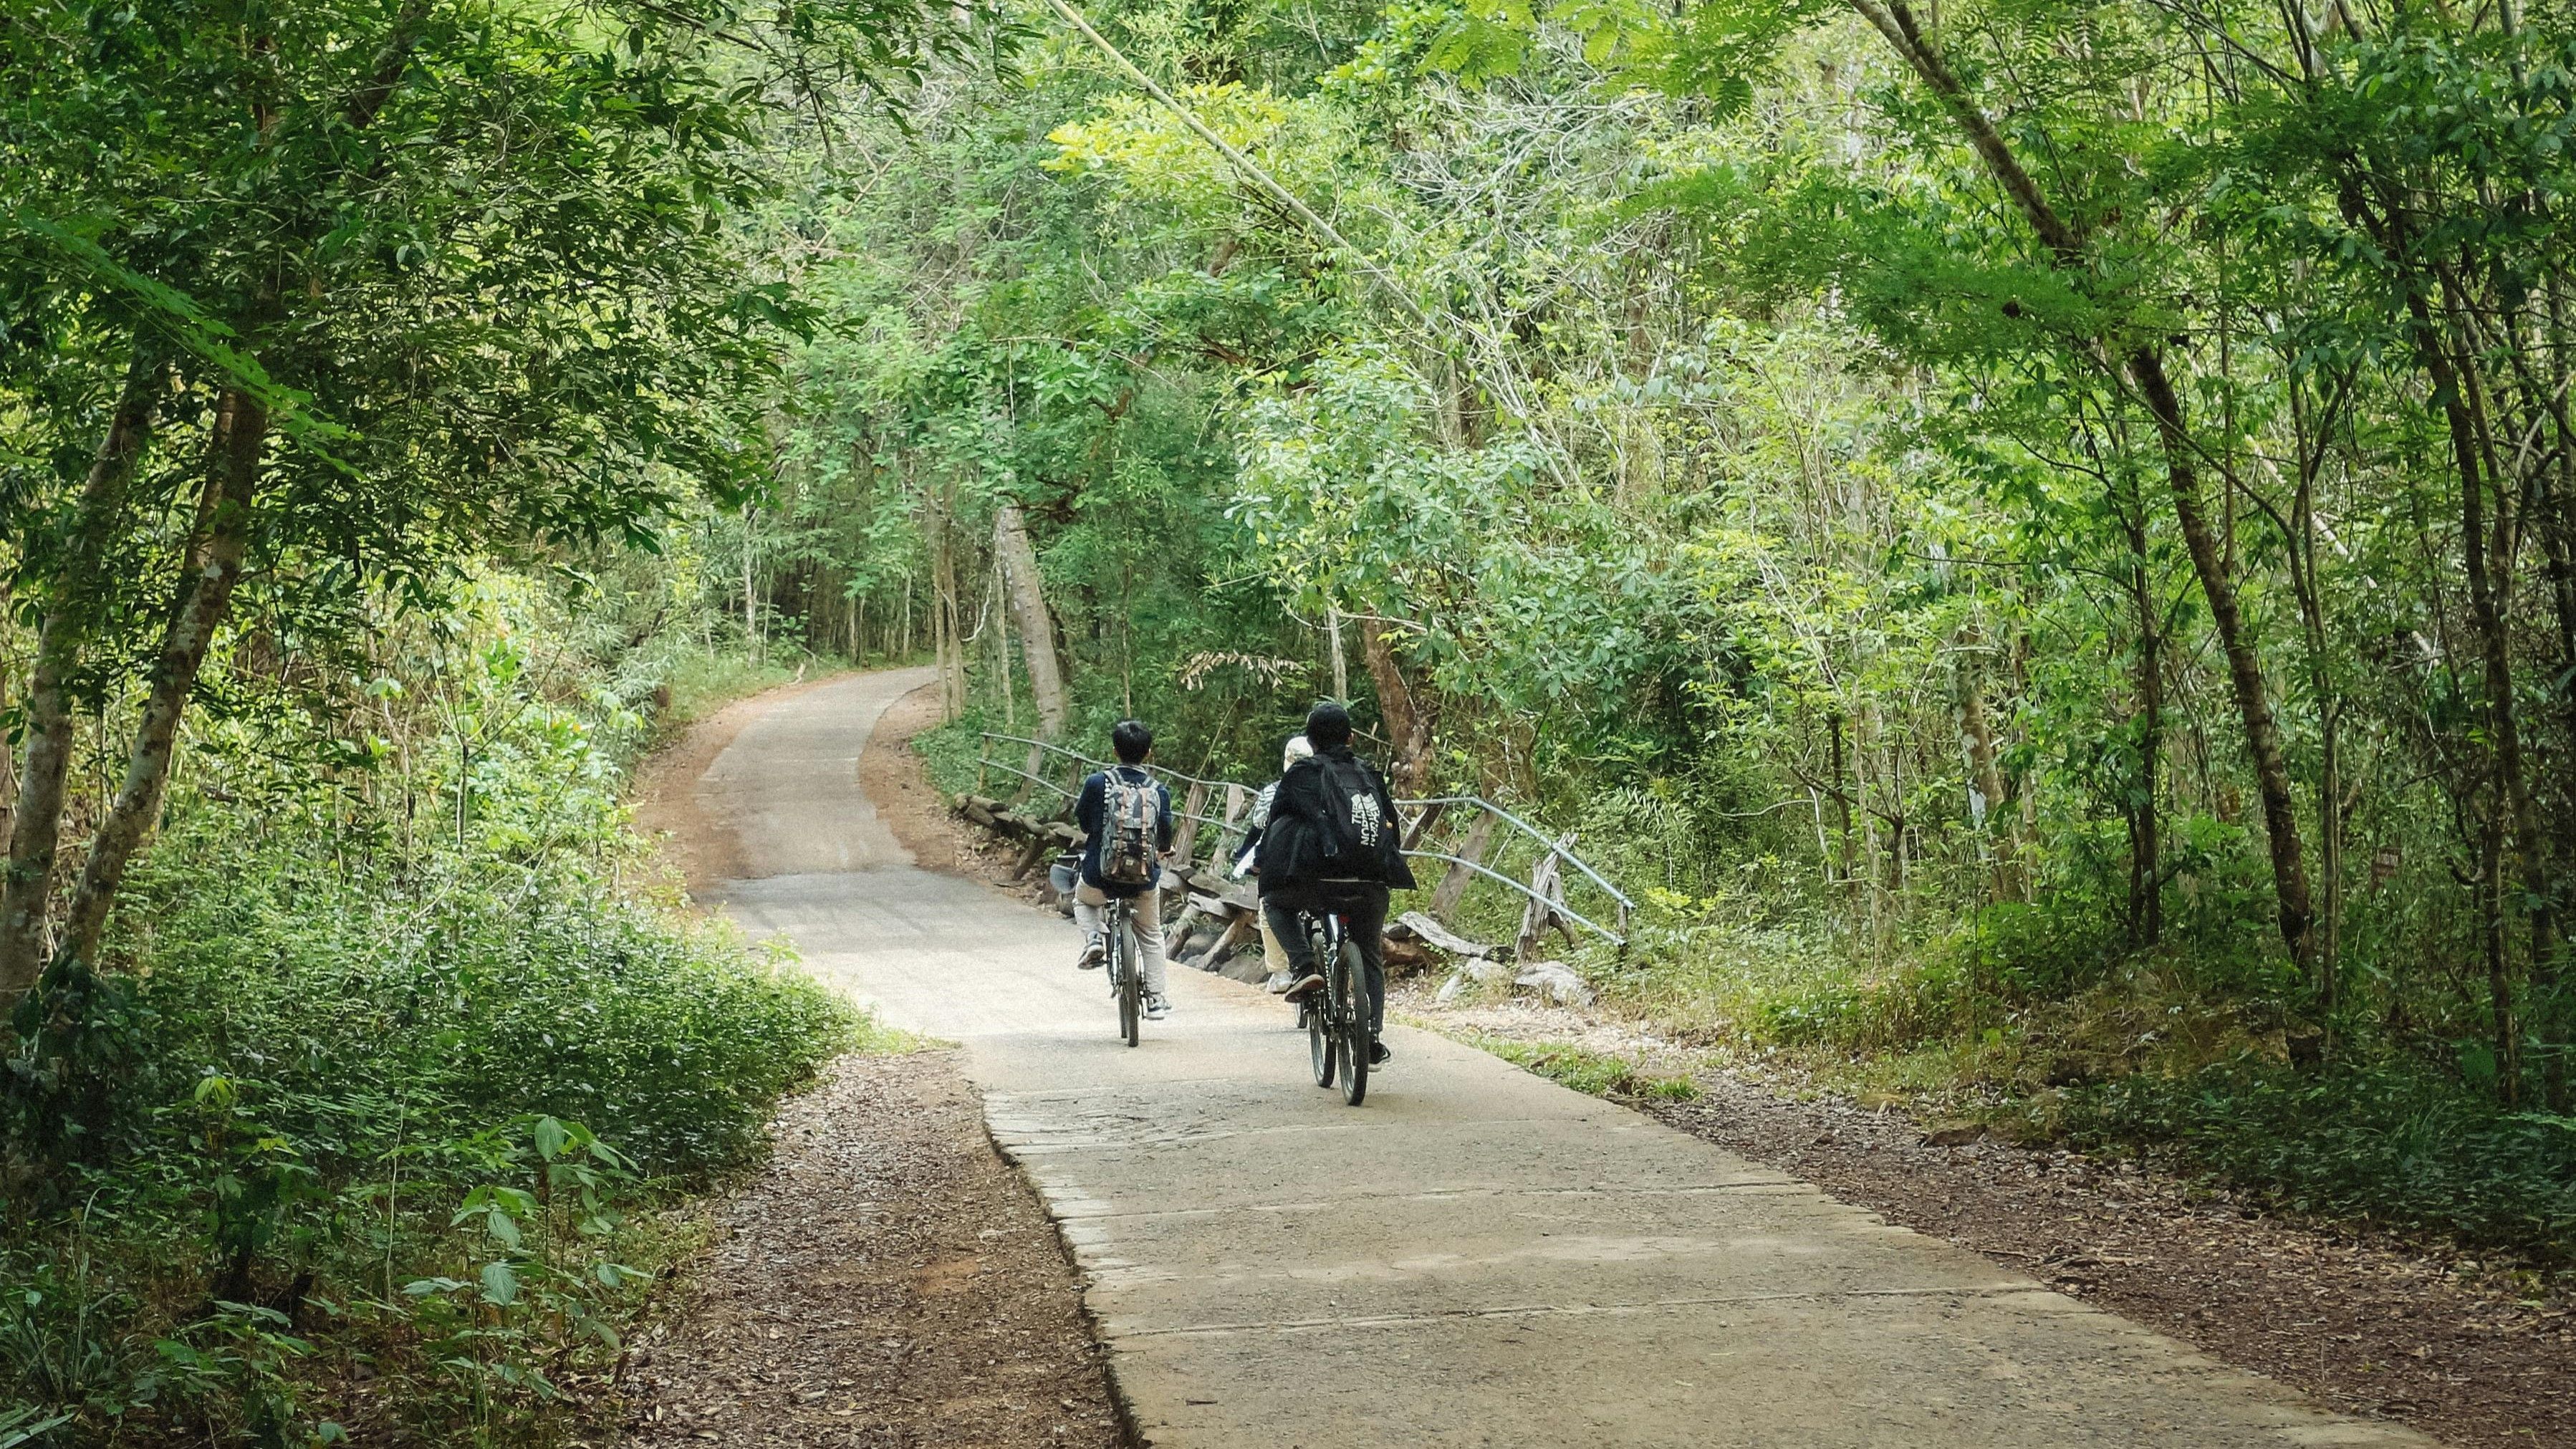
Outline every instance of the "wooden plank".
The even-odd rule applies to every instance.
[[[1489,959],[1499,955],[1499,948],[1471,941],[1452,932],[1436,920],[1421,912],[1406,912],[1389,928],[1388,935],[1403,934],[1454,955],[1468,958]]]

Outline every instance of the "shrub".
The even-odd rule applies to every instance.
[[[183,1434],[193,1442],[304,1446],[345,1436],[450,1443],[544,1443],[580,1376],[603,1369],[652,1272],[682,1241],[649,1210],[752,1159],[776,1098],[853,1040],[854,1013],[786,960],[637,893],[642,847],[626,830],[609,736],[535,696],[506,637],[487,645],[457,711],[476,733],[463,769],[436,735],[414,739],[397,778],[384,750],[350,776],[256,743],[200,757],[224,785],[176,797],[161,839],[130,880],[99,969],[59,968],[22,1004],[1,1087],[0,1405],[0,1443],[89,1444]]]
[[[2285,1209],[2441,1234],[2467,1243],[2509,1247],[2563,1263],[2576,1254],[2576,1119],[2503,1111],[2487,1098],[2398,1061],[2345,1065],[2308,1073],[2246,1056],[2180,1077],[2142,1075],[2076,1090],[2067,1097],[2064,1126],[2076,1144],[2102,1148],[2159,1150],[2248,1187]]]

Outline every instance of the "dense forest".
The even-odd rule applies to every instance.
[[[2309,1202],[2563,1247],[2573,1217],[2562,880],[2576,853],[2576,443],[2567,411],[2564,197],[2576,37],[2564,14],[2493,7],[1906,6],[1854,3],[1685,7],[1130,8],[1047,26],[1008,73],[943,72],[898,128],[862,132],[804,184],[778,255],[839,323],[796,352],[777,490],[736,521],[754,623],[859,655],[928,639],[974,724],[1086,733],[1132,711],[1170,729],[1181,765],[1257,770],[1307,699],[1349,682],[1401,789],[1472,788],[1529,803],[1653,898],[1648,940],[1592,968],[1616,1000],[1738,1040],[1875,1057],[1906,1082],[1965,1082],[2056,1130],[2171,1143]]]
[[[0,0],[0,976],[9,1051],[1,1075],[0,1442],[536,1442],[576,1419],[676,1222],[655,1210],[750,1157],[769,1101],[863,1028],[816,988],[679,911],[619,806],[626,765],[704,701],[809,668],[931,658],[953,723],[926,747],[952,769],[986,728],[1099,744],[1121,715],[1152,720],[1171,764],[1251,779],[1316,696],[1349,694],[1401,794],[1473,789],[1568,831],[1644,904],[1631,946],[1578,960],[1612,1009],[2115,1151],[2161,1151],[2302,1208],[2445,1232],[2559,1264],[2576,1244],[2576,991],[2565,978],[2576,821],[2576,231],[2576,22],[2561,8],[2378,1],[1572,4],[1159,0],[994,11],[881,0]]]

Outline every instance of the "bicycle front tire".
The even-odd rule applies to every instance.
[[[1118,999],[1121,1034],[1126,1045],[1132,1048],[1139,1045],[1141,1012],[1140,954],[1132,926],[1122,922],[1115,935],[1120,970]]]
[[[1370,1049],[1369,1003],[1362,972],[1363,965],[1357,945],[1345,939],[1334,967],[1332,986],[1343,1034],[1341,1079],[1345,1104],[1354,1107],[1361,1105],[1367,1092]]]

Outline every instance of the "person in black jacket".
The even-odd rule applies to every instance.
[[[1391,889],[1412,889],[1416,884],[1402,853],[1401,827],[1392,798],[1379,772],[1351,752],[1352,722],[1343,705],[1329,701],[1317,704],[1307,718],[1305,735],[1316,754],[1291,766],[1281,777],[1256,852],[1264,912],[1290,963],[1289,1000],[1296,1001],[1325,985],[1297,916],[1322,910],[1340,914],[1362,957],[1373,1039],[1382,1030],[1384,1009],[1383,930]],[[1373,1046],[1371,1064],[1383,1064],[1391,1055],[1381,1042]]]

